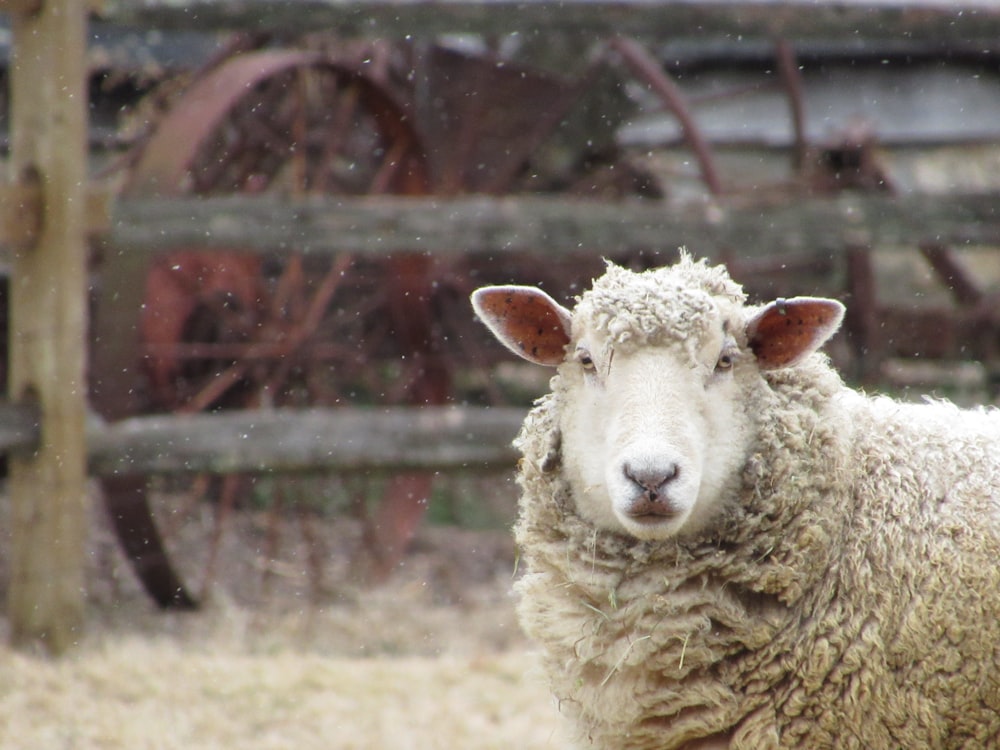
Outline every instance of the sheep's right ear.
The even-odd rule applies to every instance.
[[[565,350],[570,340],[571,314],[544,292],[534,287],[516,286],[491,286],[478,289],[472,294],[471,301],[475,312],[502,344],[519,356],[533,363],[555,367],[565,359]]]

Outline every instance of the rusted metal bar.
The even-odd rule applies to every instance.
[[[884,344],[879,323],[879,311],[876,280],[869,247],[860,245],[848,246],[846,252],[848,289],[848,301],[845,325],[857,359],[856,375],[863,382],[873,382],[877,377],[884,354]]]
[[[700,168],[703,179],[709,191],[715,196],[724,192],[716,163],[709,144],[699,128],[681,90],[667,74],[657,60],[651,56],[645,48],[634,40],[619,36],[613,39],[610,44],[611,48],[616,51],[634,74],[649,85],[677,119],[681,127],[686,142],[694,154]]]
[[[787,94],[794,136],[793,145],[793,165],[800,174],[807,164],[808,148],[806,133],[804,85],[803,80],[792,45],[786,39],[778,39],[775,44],[777,70]]]
[[[924,242],[919,245],[920,252],[930,264],[939,278],[952,294],[956,302],[963,306],[976,306],[984,299],[984,292],[976,282],[971,278],[948,246],[935,242]]]

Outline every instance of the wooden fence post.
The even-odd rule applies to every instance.
[[[87,519],[85,511],[86,448],[85,441],[85,376],[87,275],[85,241],[87,87],[85,81],[86,3],[78,0],[43,0],[34,11],[24,3],[3,3],[0,8],[10,10],[13,39],[10,67],[12,180],[37,182],[40,195],[38,229],[32,244],[15,247],[10,292],[9,397],[14,401],[36,400],[40,408],[40,445],[34,452],[11,454],[9,485],[13,525],[8,612],[14,644],[43,643],[51,652],[62,652],[78,639],[84,611],[84,560]]]

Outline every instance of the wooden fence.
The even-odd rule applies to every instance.
[[[201,473],[277,473],[323,471],[352,472],[404,471],[408,470],[485,472],[511,470],[517,458],[511,444],[525,414],[518,408],[410,407],[378,409],[344,407],[335,409],[279,409],[171,416],[149,416],[124,419],[110,424],[91,414],[86,429],[89,473],[102,477],[156,474]],[[0,404],[0,453],[33,453],[41,446],[40,412],[37,406]]]
[[[77,637],[83,621],[83,577],[87,519],[85,509],[86,451],[85,430],[87,311],[85,212],[87,189],[87,90],[85,76],[86,4],[75,0],[24,0],[1,5],[12,12],[13,47],[10,62],[12,195],[5,196],[8,205],[32,195],[38,198],[20,209],[22,235],[13,247],[9,304],[8,390],[12,402],[38,404],[41,439],[33,452],[13,452],[8,459],[12,531],[8,609],[14,642],[41,641],[57,652],[69,647]]]
[[[671,214],[652,206],[609,207],[550,199],[464,199],[456,202],[373,200],[346,202],[234,198],[109,205],[86,180],[86,97],[84,52],[87,4],[76,0],[0,0],[0,11],[11,13],[13,33],[11,175],[3,194],[2,235],[12,258],[9,404],[3,407],[0,446],[9,451],[13,536],[8,613],[15,642],[42,642],[56,652],[74,643],[83,620],[84,486],[88,472],[293,470],[393,465],[445,468],[502,465],[513,461],[508,444],[521,417],[515,412],[452,410],[418,413],[319,412],[134,419],[111,425],[87,424],[84,373],[87,287],[84,265],[86,235],[102,231],[112,262],[175,243],[276,249],[294,235],[296,247],[312,252],[468,249],[498,251],[541,248],[563,252],[698,244],[699,248],[743,248],[746,236],[771,249],[838,249],[850,243],[941,241],[999,242],[1000,230],[996,195],[862,199],[844,197],[761,211],[714,206],[703,215]],[[263,29],[292,33],[327,28],[344,35],[388,36],[566,30],[593,36],[634,33],[661,40],[715,35],[837,39],[854,43],[861,38],[925,40],[947,48],[980,49],[1000,38],[1000,7],[980,2],[814,0],[626,0],[528,0],[228,0],[106,0],[92,3],[104,22],[179,29]]]
[[[446,33],[502,34],[567,32],[599,38],[617,33],[661,40],[718,36],[835,40],[895,39],[928,40],[945,45],[993,44],[1000,35],[1000,9],[988,0],[821,0],[568,0],[406,0],[226,0],[103,0],[101,17],[115,22],[166,29],[238,29],[306,33],[324,27],[345,36],[389,37],[424,36]]]
[[[113,254],[154,253],[174,245],[234,248],[263,252],[293,248],[306,254],[359,253],[379,256],[402,251],[431,252],[435,254],[541,252],[551,255],[596,251],[611,255],[654,249],[672,250],[685,245],[711,255],[729,251],[749,258],[779,253],[838,254],[848,245],[915,246],[924,242],[967,244],[1000,244],[1000,195],[990,193],[933,195],[921,194],[899,195],[843,193],[835,197],[804,199],[767,207],[713,205],[670,210],[655,202],[605,203],[552,197],[368,198],[312,198],[293,201],[274,197],[239,196],[161,200],[124,200],[114,207],[106,240]]]

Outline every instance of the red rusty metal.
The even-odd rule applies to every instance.
[[[802,173],[807,166],[809,145],[806,134],[804,94],[804,81],[792,46],[786,39],[778,39],[775,43],[776,68],[787,94],[794,136],[793,147],[793,165],[797,173]]]
[[[146,278],[145,304],[141,314],[139,328],[145,351],[140,364],[148,380],[150,404],[156,409],[174,409],[184,400],[177,390],[188,360],[176,357],[173,347],[183,341],[217,341],[221,338],[238,346],[246,342],[259,318],[266,292],[262,280],[260,258],[246,253],[219,251],[210,254],[189,250],[171,253],[153,261]],[[202,321],[213,329],[199,332],[193,329]]]
[[[711,194],[720,195],[724,190],[714,155],[708,141],[697,124],[681,90],[645,48],[635,40],[623,37],[616,37],[610,44],[611,48],[620,55],[633,74],[647,83],[653,91],[657,94],[678,120],[687,143],[699,164],[703,181]]]
[[[876,134],[867,122],[859,120],[847,125],[824,144],[820,145],[812,179],[812,186],[822,192],[837,192],[843,190],[854,190],[888,192],[894,191],[894,184],[878,153]]]
[[[415,133],[410,115],[381,84],[323,53],[288,50],[245,53],[215,65],[190,86],[149,137],[126,184],[132,194],[157,195],[245,192],[280,189],[292,192],[423,195],[430,192],[507,191],[533,151],[556,126],[596,72],[599,61],[592,61],[575,82],[518,67],[438,49],[432,52],[428,75],[445,117],[428,119],[428,146]],[[452,372],[444,353],[435,307],[443,272],[427,254],[396,254],[375,267],[341,255],[318,279],[294,253],[282,259],[280,276],[265,284],[260,261],[231,254],[192,257],[184,252],[166,255],[150,272],[142,327],[149,392],[156,407],[184,411],[281,402],[282,390],[294,373],[324,370],[335,361],[342,378],[361,373],[376,352],[389,348],[399,357],[401,376],[384,390],[387,403],[444,404],[452,392]],[[433,477],[410,472],[389,479],[382,502],[367,521],[376,578],[386,577],[399,561],[425,511]],[[381,313],[354,352],[326,313],[334,303]],[[704,178],[714,193],[722,190],[711,156],[679,96],[667,97],[703,165]],[[644,50],[622,40],[618,51],[662,94],[663,85]],[[137,568],[143,571],[142,549],[158,547],[156,529],[133,521],[119,523],[120,532],[137,528],[147,544],[132,547]],[[343,279],[361,280],[367,272],[377,278],[377,286],[368,298],[350,298]],[[325,393],[321,378],[306,377],[310,399],[334,401],[338,394]],[[341,154],[363,165],[356,180],[335,169]],[[160,603],[176,600],[177,583],[170,592],[153,593]],[[206,373],[203,382],[184,375],[200,368]],[[433,182],[424,158],[429,152],[434,168]],[[200,321],[208,322],[203,331],[193,331]],[[159,566],[167,556],[158,550]]]
[[[936,243],[927,242],[920,245],[919,250],[945,286],[951,293],[957,303],[964,307],[974,307],[979,305],[983,302],[985,295],[979,284],[972,279],[949,247]]]
[[[406,352],[409,363],[401,380],[402,390],[394,395],[392,400],[412,405],[439,405],[448,402],[452,389],[451,368],[440,350],[430,298],[435,276],[433,259],[427,254],[396,254],[387,260],[387,308],[400,349]],[[407,472],[391,477],[381,502],[370,522],[366,536],[373,561],[370,572],[374,580],[385,580],[400,561],[426,512],[434,477],[426,472]]]
[[[988,292],[977,282],[963,265],[951,247],[935,242],[926,242],[920,245],[920,251],[959,306],[958,314],[948,316],[952,333],[950,340],[956,342],[956,348],[965,348],[965,356],[974,356],[986,362],[995,364],[1000,356],[1000,296],[995,292]]]
[[[391,96],[358,72],[316,52],[266,51],[239,55],[220,64],[192,84],[145,143],[125,188],[136,195],[268,190],[281,178],[292,191],[423,194],[429,189],[422,147],[407,115]],[[145,280],[147,290],[140,327],[144,348],[143,362],[152,407],[185,411],[228,405],[253,407],[274,397],[294,368],[310,368],[318,354],[308,346],[321,329],[327,309],[353,263],[349,256],[340,256],[314,287],[307,281],[300,256],[290,254],[276,283],[265,284],[261,258],[237,252],[205,253],[183,250],[169,253],[153,263]],[[144,482],[109,480],[105,485],[107,506],[123,545],[147,591],[161,606],[188,608],[196,603],[172,565],[150,510]],[[424,259],[417,259],[412,278],[390,261],[388,280],[404,280],[403,307],[391,317],[400,332],[400,345],[424,345],[434,337],[424,313],[431,280]],[[425,508],[430,478],[406,476],[402,492],[390,486],[389,505],[399,512],[381,535],[388,554],[381,555],[387,572],[396,564]],[[439,384],[427,384],[443,374],[430,367],[415,374],[414,394],[445,394],[450,388],[450,374]],[[211,576],[217,540],[227,507],[233,503],[236,483],[226,482],[204,576]],[[365,167],[360,181],[343,180],[335,170],[342,150]],[[204,381],[185,391],[185,375],[203,368]],[[414,277],[427,288],[408,297]],[[360,127],[370,128],[372,134],[353,132]]]
[[[284,85],[299,71],[312,70],[329,73],[348,87],[356,87],[378,129],[395,148],[385,161],[379,180],[385,183],[385,192],[407,193],[427,183],[422,154],[417,137],[391,96],[361,74],[319,53],[280,50],[249,53],[231,58],[194,83],[162,120],[146,144],[125,188],[127,192],[139,195],[262,189],[253,178],[263,176],[260,169],[247,174],[243,185],[218,185],[192,174],[204,149],[215,148],[211,157],[203,158],[200,170],[218,166],[219,145],[212,138],[240,103],[250,101],[251,106],[265,107],[269,102],[258,102],[263,84],[276,79]],[[282,134],[270,128],[254,134],[262,140],[254,146],[276,150],[277,163],[282,163],[288,156],[266,142],[269,137],[280,139]],[[331,122],[330,136],[333,147],[344,132],[336,126],[343,123]],[[329,184],[318,189],[329,189]]]
[[[544,140],[554,131],[586,86],[591,85],[600,61],[595,61],[575,81],[486,55],[472,55],[437,46],[430,50],[426,67],[426,95],[418,97],[415,107],[420,114],[421,131],[427,145],[434,192],[447,195],[468,192],[498,194],[509,192],[519,172]]]
[[[867,383],[883,382],[883,365],[888,358],[918,359],[929,361],[977,359],[986,363],[995,363],[1000,352],[1000,316],[996,296],[986,293],[967,271],[951,248],[934,242],[921,244],[920,250],[942,283],[952,294],[957,305],[925,305],[901,302],[887,304],[879,301],[872,253],[867,247],[848,247],[847,252],[848,307],[845,326],[857,365],[855,376]]]
[[[863,382],[872,382],[877,379],[885,353],[882,327],[880,323],[881,312],[877,297],[877,287],[870,247],[857,245],[846,248],[846,256],[849,302],[845,319],[845,328],[854,351],[857,368],[856,376]]]

